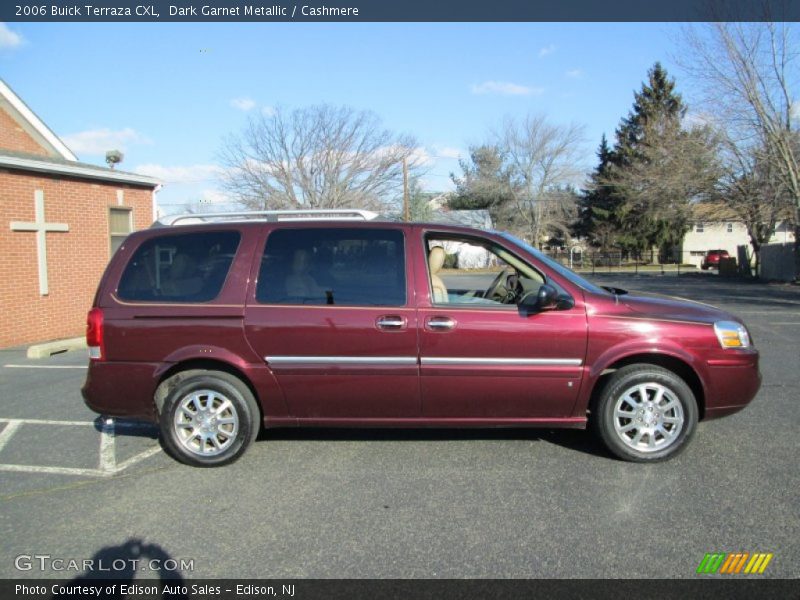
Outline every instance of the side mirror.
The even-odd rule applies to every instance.
[[[546,283],[541,285],[537,293],[536,302],[536,308],[539,310],[549,310],[557,308],[558,302],[558,291],[551,285]]]
[[[532,311],[536,312],[556,309],[559,303],[559,295],[556,288],[546,283],[541,285],[536,294],[531,292],[524,297],[520,304]]]

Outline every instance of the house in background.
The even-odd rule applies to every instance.
[[[694,221],[690,231],[686,233],[683,240],[681,262],[693,264],[699,268],[705,254],[710,250],[722,249],[727,251],[731,257],[738,257],[738,247],[743,246],[747,249],[749,258],[753,256],[753,249],[746,225],[729,209],[721,208],[717,205],[711,205],[700,203],[693,206]],[[794,241],[793,227],[787,219],[778,223],[769,242],[770,244],[785,243],[790,243]]]
[[[101,276],[112,254],[130,232],[150,226],[155,217],[155,193],[160,184],[154,178],[80,162],[58,136],[0,79],[0,249],[0,348],[41,341],[80,336],[85,331],[85,319]]]

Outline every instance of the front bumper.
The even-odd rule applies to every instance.
[[[750,403],[757,394],[761,386],[762,378],[759,369],[759,353],[753,349],[740,351],[736,351],[710,358],[706,362],[706,388],[705,419],[713,419],[732,414],[742,409]]]

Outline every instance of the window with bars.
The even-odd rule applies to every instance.
[[[125,208],[110,208],[109,219],[110,249],[111,257],[122,244],[126,238],[132,231],[132,213],[131,209]]]

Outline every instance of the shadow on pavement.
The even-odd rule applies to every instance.
[[[567,429],[510,428],[472,428],[468,429],[448,428],[413,428],[403,429],[381,428],[281,428],[262,430],[258,438],[259,442],[269,443],[269,441],[342,442],[372,441],[395,442],[431,442],[440,441],[499,440],[542,441],[581,453],[607,458],[613,457],[596,438],[591,431]]]
[[[184,585],[184,579],[179,570],[172,565],[179,567],[181,562],[175,559],[159,545],[154,543],[145,543],[142,539],[130,538],[122,544],[103,547],[90,558],[92,569],[85,569],[84,574],[64,584],[64,589],[99,581],[114,581],[117,593],[103,594],[103,598],[126,598],[130,595],[120,593],[120,586],[146,582],[147,586],[156,585],[163,591],[165,584],[180,586]],[[186,594],[177,593],[162,596],[174,599],[187,598]],[[59,594],[58,598],[84,598],[84,595],[64,595]]]

